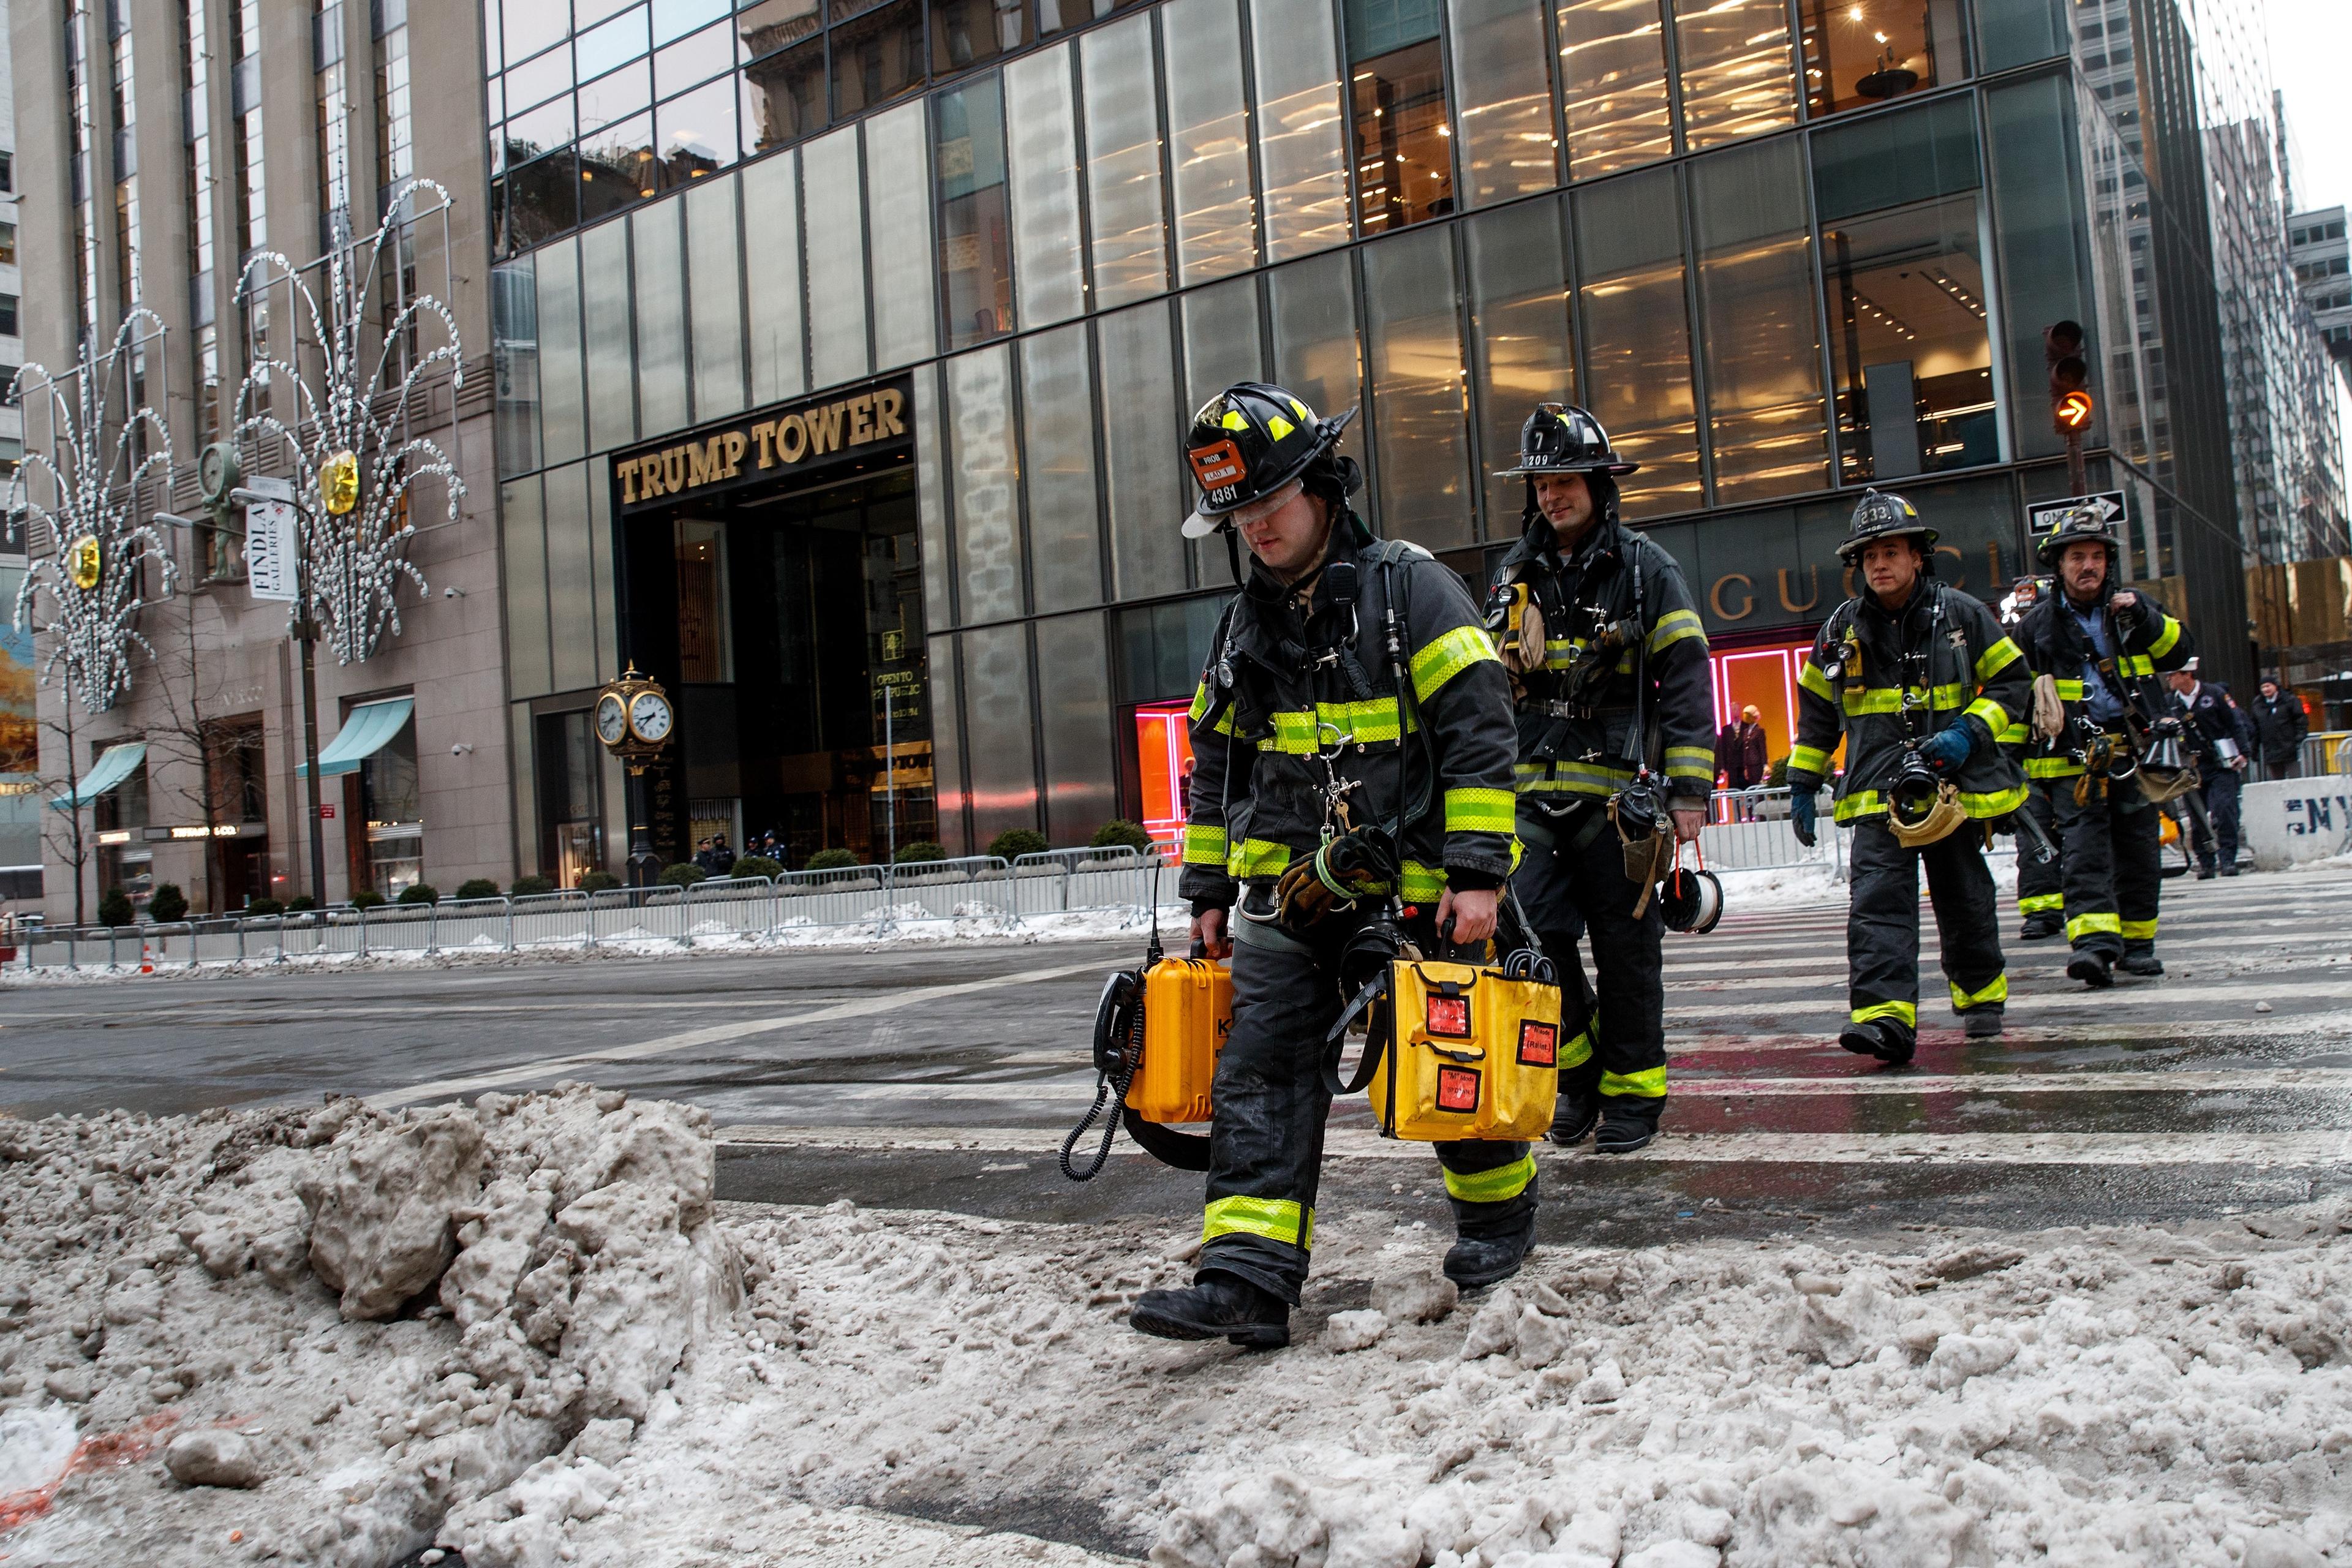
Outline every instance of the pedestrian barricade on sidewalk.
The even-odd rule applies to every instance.
[[[1830,791],[1824,788],[1816,796],[1818,810],[1817,843],[1809,848],[1800,843],[1790,817],[1790,790],[1780,788],[1715,792],[1700,839],[1707,868],[1716,871],[1756,870],[1820,865],[1843,877],[1846,835],[1833,821],[1834,811]]]

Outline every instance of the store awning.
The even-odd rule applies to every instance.
[[[74,793],[52,798],[50,805],[59,810],[71,810],[89,804],[123,782],[139,765],[145,755],[146,744],[143,741],[121,743],[110,747],[98,757],[89,772],[79,781]]]
[[[339,733],[320,751],[320,769],[322,778],[355,773],[362,763],[396,736],[410,719],[414,706],[414,698],[399,698],[359,705],[351,711]],[[297,777],[309,777],[308,763],[297,763]]]

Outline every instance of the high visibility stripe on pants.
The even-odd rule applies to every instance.
[[[1956,983],[1949,985],[1954,1010],[1964,1012],[1973,1007],[2004,1004],[2009,996],[2005,973],[1975,993],[1967,992]]]
[[[1537,1168],[1531,1153],[1512,1163],[1493,1170],[1465,1173],[1444,1170],[1444,1184],[1450,1197],[1465,1203],[1500,1203],[1518,1196],[1536,1174]]]
[[[1890,1001],[1864,1005],[1852,1009],[1850,1016],[1853,1023],[1864,1023],[1884,1018],[1892,1018],[1910,1027],[1916,1027],[1916,1005],[1906,1001]]]
[[[2128,942],[2153,942],[2157,934],[2158,921],[2156,918],[2143,921],[2120,920],[2120,933]]]
[[[1626,1075],[1605,1070],[1599,1080],[1598,1091],[1601,1095],[1650,1098],[1663,1098],[1667,1091],[1666,1068],[1663,1066]]]
[[[1307,1249],[1311,1248],[1313,1213],[1295,1201],[1237,1195],[1210,1201],[1205,1207],[1202,1240],[1204,1244],[1226,1234],[1245,1234]]]
[[[2022,896],[2017,900],[2020,912],[2028,914],[2063,910],[2063,893]]]
[[[2065,935],[2070,942],[2080,941],[2084,935],[2101,933],[2121,935],[2123,928],[2119,917],[2111,913],[2092,913],[2075,917],[2066,922]]]
[[[1589,1024],[1580,1033],[1563,1047],[1559,1057],[1557,1066],[1562,1071],[1582,1065],[1592,1057],[1595,1042],[1594,1025]]]

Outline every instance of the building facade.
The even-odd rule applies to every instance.
[[[2294,278],[2340,370],[2352,359],[2352,238],[2347,238],[2347,209],[2341,205],[2294,214],[2290,219],[2289,240]]]

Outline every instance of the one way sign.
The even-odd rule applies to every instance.
[[[2118,489],[2030,505],[2028,514],[2030,535],[2037,538],[2053,531],[2063,519],[2078,509],[2087,509],[2103,521],[2120,525],[2127,521],[2126,493]]]

